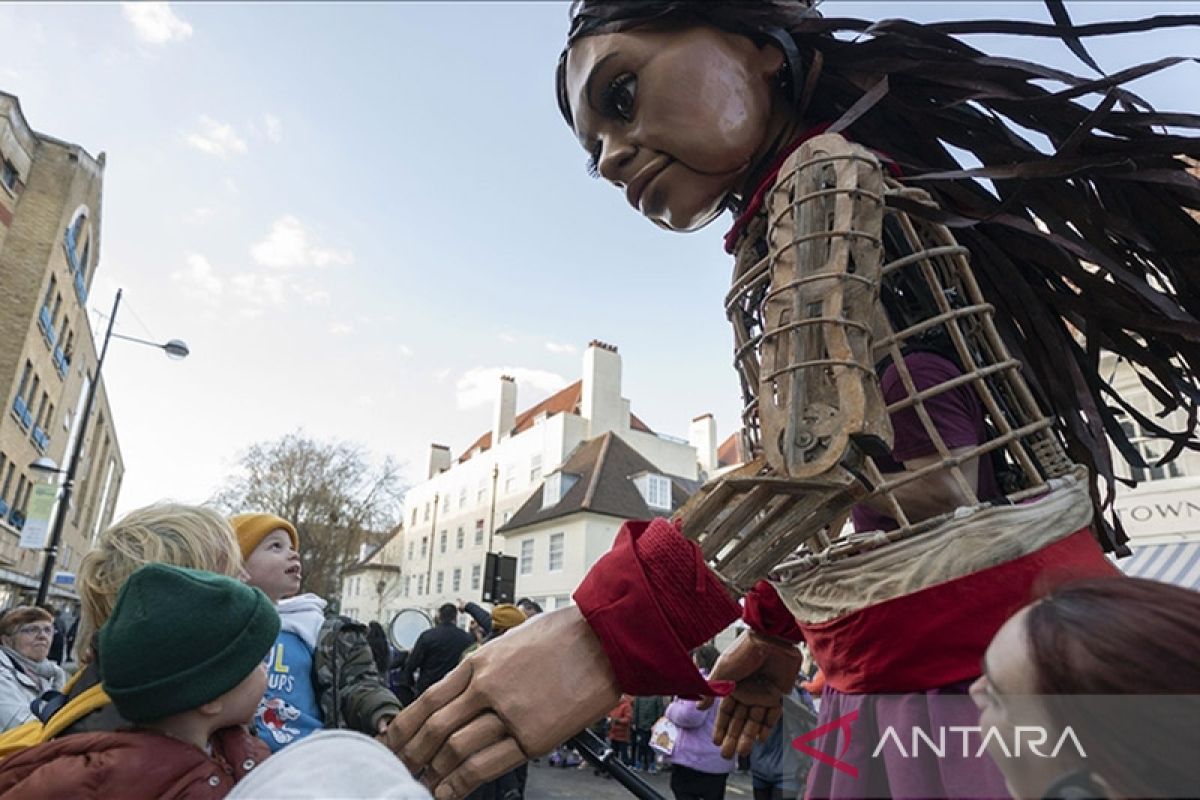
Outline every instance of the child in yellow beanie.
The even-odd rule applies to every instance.
[[[267,690],[254,720],[259,735],[274,752],[322,728],[347,728],[371,735],[381,734],[402,705],[379,675],[366,636],[367,628],[347,618],[325,615],[326,601],[314,594],[300,594],[302,567],[297,529],[289,521],[269,513],[253,513],[234,516],[230,520],[240,544],[249,584],[262,590],[277,606],[281,622],[280,634],[266,661],[268,676]]]

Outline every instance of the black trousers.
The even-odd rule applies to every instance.
[[[725,796],[725,789],[728,775],[707,773],[680,765],[673,765],[670,786],[676,800],[723,800]]]

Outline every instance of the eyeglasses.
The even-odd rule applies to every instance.
[[[32,635],[43,634],[52,637],[54,632],[53,626],[49,624],[28,624],[19,627],[16,632],[19,634]]]

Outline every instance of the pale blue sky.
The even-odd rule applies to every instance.
[[[664,233],[631,213],[618,193],[584,175],[584,154],[558,117],[551,80],[567,22],[565,2],[382,4],[172,4],[164,14],[131,13],[118,4],[0,4],[0,88],[17,95],[33,128],[107,154],[102,262],[88,305],[107,314],[117,285],[127,290],[118,328],[131,335],[186,339],[194,355],[174,364],[149,349],[120,343],[111,348],[106,377],[127,469],[119,512],[166,496],[195,502],[209,497],[245,445],[294,430],[355,441],[408,462],[411,480],[423,477],[428,444],[438,440],[457,452],[489,424],[492,379],[500,371],[517,372],[522,408],[580,375],[580,350],[593,337],[618,345],[624,360],[624,392],[637,414],[658,431],[684,436],[691,417],[711,410],[723,437],[735,428],[739,404],[722,301],[732,266],[719,245],[726,219],[693,236]],[[827,0],[828,15],[1047,19],[1041,3],[876,3]],[[1093,40],[1090,46],[1105,68],[1200,50],[1194,30]],[[1188,64],[1136,87],[1163,109],[1195,111],[1200,68]],[[1200,11],[1200,2],[1069,3],[1077,21]],[[973,43],[1087,72],[1059,43],[972,38]]]

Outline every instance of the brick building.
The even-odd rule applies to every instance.
[[[44,479],[28,468],[35,459],[45,456],[64,466],[83,398],[98,359],[85,305],[99,257],[104,153],[95,159],[81,147],[34,131],[27,124],[17,98],[0,91],[0,299],[0,385],[5,403],[0,419],[0,608],[34,595],[42,563],[42,551],[17,547],[35,483]],[[70,580],[95,533],[110,521],[124,469],[103,384],[96,397],[71,504],[67,512],[57,567],[64,584],[54,587],[51,597],[74,598]]]

